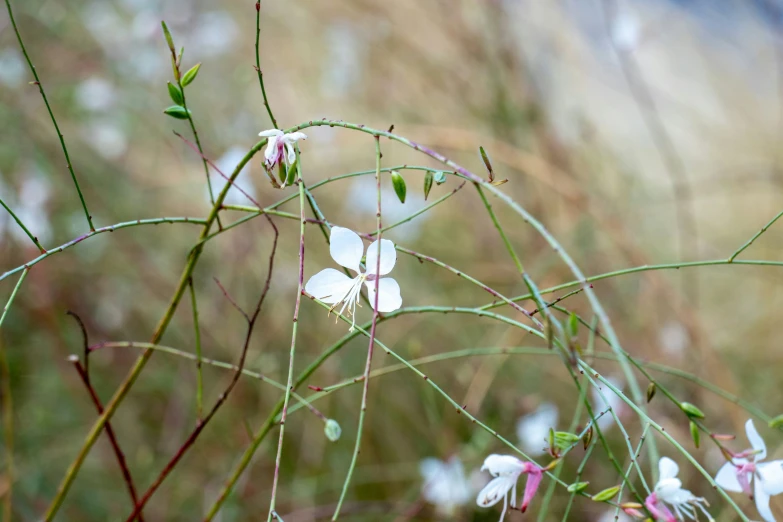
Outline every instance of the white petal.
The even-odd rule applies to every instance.
[[[275,129],[271,129],[269,130],[263,131],[259,133],[259,136],[264,137],[274,137],[283,136],[284,134],[281,130]]]
[[[757,481],[754,490],[754,496],[757,509],[762,518],[767,522],[776,522],[769,505],[770,499],[770,495],[766,492],[761,484],[761,481]]]
[[[783,493],[783,461],[780,460],[757,464],[757,468],[764,490],[770,495],[775,495]]]
[[[354,281],[343,273],[335,269],[327,268],[316,274],[309,279],[305,286],[305,291],[316,298],[328,304],[334,304],[342,301],[345,296],[354,284]]]
[[[481,470],[488,470],[493,476],[504,475],[518,475],[524,470],[524,463],[515,457],[507,455],[491,454],[485,460],[482,466]]]
[[[293,164],[296,158],[296,155],[295,150],[292,144],[287,142],[286,141],[287,156],[287,160],[289,165]]]
[[[339,264],[356,272],[360,272],[360,263],[363,252],[363,243],[359,236],[354,232],[345,228],[335,226],[332,228],[330,236],[330,253],[333,259]]]
[[[378,273],[381,275],[386,275],[392,270],[396,262],[397,255],[393,242],[386,239],[380,239],[380,269]],[[375,241],[368,247],[365,264],[368,274],[375,274],[378,267],[377,263],[378,259],[379,241]]]
[[[756,462],[763,460],[766,456],[766,446],[763,440],[758,433],[751,418],[746,423],[746,433],[753,449],[759,452],[755,457]]]
[[[306,141],[307,137],[304,133],[300,132],[293,132],[295,133],[290,133],[285,135],[284,138],[287,144],[288,143],[294,143],[298,141],[304,139]]]
[[[419,465],[420,473],[426,483],[432,480],[442,473],[443,473],[445,465],[444,462],[436,458],[426,458],[421,461]]]
[[[726,462],[719,470],[715,478],[716,483],[725,490],[735,492],[742,492],[742,488],[737,478],[737,469],[733,463]]]
[[[506,476],[502,476],[493,479],[480,491],[477,497],[477,505],[481,507],[490,507],[494,505],[504,498],[516,482],[517,477]]]
[[[276,154],[277,144],[278,137],[274,136],[268,140],[267,146],[264,153],[265,159],[270,162]]]
[[[676,477],[679,471],[678,465],[671,459],[667,457],[662,457],[659,461],[659,481]]]
[[[401,307],[402,301],[399,284],[392,278],[381,278],[378,282],[378,311],[384,313],[391,312]],[[366,281],[365,284],[368,290],[368,299],[374,310],[375,306],[375,281]]]

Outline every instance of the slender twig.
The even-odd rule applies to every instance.
[[[2,338],[0,335],[0,375],[2,375],[2,391],[3,425],[6,459],[6,474],[8,482],[8,489],[4,496],[4,520],[11,520],[12,510],[12,498],[13,484],[15,480],[14,451],[14,421],[10,367]],[[18,292],[27,276],[29,269],[25,269],[19,278],[0,315],[0,328],[1,328]]]
[[[138,502],[137,493],[123,452],[120,447],[114,431],[110,422],[107,422],[105,426],[106,432],[122,472],[124,480],[128,489],[133,505],[136,506]],[[103,413],[103,406],[99,397],[90,382],[86,363],[87,359],[85,355],[85,365],[80,364],[78,356],[73,355],[68,358],[74,366],[86,388],[99,415]],[[143,522],[144,518],[140,510],[135,518],[140,522]],[[72,314],[75,319],[81,323],[80,319],[74,314]],[[85,346],[87,342],[85,338]]]
[[[238,363],[231,380],[202,421],[198,420],[193,430],[142,497],[136,504],[132,513],[127,517],[126,522],[131,522],[137,515],[186,453],[193,445],[202,431],[224,403],[238,382],[243,370],[249,346],[257,319],[269,290],[273,273],[274,263],[279,235],[279,231],[272,220],[268,218],[274,233],[274,237],[269,260],[267,277],[252,315],[242,312],[247,322],[247,331]]]
[[[41,245],[37,237],[32,234],[32,233],[0,197],[0,205],[5,209],[24,232],[31,240],[38,249],[44,254],[48,251]]]
[[[256,205],[259,210],[262,206],[247,192],[236,183],[236,180],[231,178],[220,170],[216,164],[212,161],[204,154],[198,141],[195,145],[177,132],[173,131],[175,135],[181,139],[193,150],[200,155],[201,158],[207,171],[207,176],[209,180],[208,170],[208,166],[210,166],[223,178],[228,182],[228,185],[232,186],[240,192],[249,200]],[[222,228],[221,224],[218,228]],[[214,201],[211,202],[214,206]],[[210,184],[210,191],[212,190]],[[213,197],[211,196],[211,201]]]
[[[783,215],[783,210],[776,215],[753,236],[747,241],[739,248],[728,258],[727,262],[730,263],[734,262],[735,258],[746,249],[768,229]]]
[[[285,429],[288,411],[288,406],[291,394],[293,392],[294,366],[295,353],[297,340],[299,313],[304,284],[305,228],[305,196],[300,159],[297,146],[296,152],[297,156],[297,175],[296,184],[298,185],[300,212],[299,249],[299,265],[298,284],[292,322],[292,337],[289,356],[289,363],[287,383],[283,401],[280,423],[280,430],[275,461],[275,465],[269,511],[267,521],[271,520],[273,516],[279,519],[275,510],[277,489],[279,482],[280,467],[281,463]]]
[[[119,387],[110,401],[106,404],[104,413],[96,420],[77,455],[67,470],[45,515],[45,521],[50,522],[59,510],[74,480],[107,420],[111,417],[127,394],[154,352],[152,349],[145,349]],[[155,344],[161,339],[172,319],[185,291],[188,282],[203,251],[203,247],[197,246],[189,255],[176,289],[152,336],[151,343]],[[230,187],[230,182],[220,192],[203,228],[200,241],[209,234],[210,227],[215,220]],[[265,138],[252,147],[235,168],[230,179],[234,181],[249,160],[267,143]]]
[[[150,349],[193,361],[198,361],[198,357],[194,353],[167,346],[144,342],[126,341],[115,341],[113,342],[102,342],[90,346],[90,351],[95,351],[107,348],[123,348]],[[253,378],[270,385],[282,391],[286,389],[285,385],[258,372],[244,368],[240,369],[237,365],[230,363],[202,357],[200,362],[203,364],[227,370],[238,371],[243,375]],[[320,419],[326,420],[325,415],[310,404],[307,399],[294,392],[292,395],[302,406],[307,408]]]
[[[182,217],[163,217],[165,218],[147,219],[140,219],[99,228],[93,231],[78,237],[58,247],[54,248],[24,264],[19,266],[0,275],[0,282],[8,277],[24,270],[28,269],[52,255],[57,254],[87,239],[99,234],[106,232],[112,232],[116,230],[143,225],[151,225],[179,223],[185,223],[201,225],[206,225],[206,220],[198,218]]]
[[[10,20],[19,44],[35,81],[48,112],[59,139],[66,163],[79,197],[85,215],[91,231],[95,231],[91,216],[87,208],[85,200],[75,174],[63,136],[52,110],[37,72],[27,51],[16,23],[9,0],[5,0],[6,5]]]
[[[378,248],[376,254],[376,261],[374,283],[374,301],[371,305],[373,310],[367,357],[363,377],[363,391],[355,444],[350,464],[339,499],[332,517],[332,521],[337,520],[349,487],[352,476],[360,453],[364,422],[366,415],[371,366],[375,343],[376,331],[379,314],[378,310],[380,290],[380,269],[383,249],[382,240],[381,188],[381,162],[382,156],[379,137],[375,135],[377,208],[376,213],[376,235]]]
[[[190,277],[188,283],[190,293],[195,339],[195,351],[197,378],[196,405],[197,419],[201,420],[203,411],[203,387],[202,356],[201,339],[197,301],[194,285],[192,276]]]
[[[255,68],[257,72],[258,79],[263,98],[263,102],[274,128],[279,128],[270,106],[267,96],[263,79],[263,73],[260,64],[260,9],[260,0],[255,3],[256,15],[256,28],[255,51],[256,63]]]

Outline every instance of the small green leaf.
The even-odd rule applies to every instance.
[[[168,91],[171,99],[175,104],[180,105],[184,105],[184,100],[182,92],[178,86],[171,83],[172,82],[167,82]]]
[[[184,74],[182,78],[182,83],[183,87],[188,85],[194,81],[200,69],[202,63],[197,63]]]
[[[166,40],[169,48],[172,54],[175,54],[175,48],[172,36],[165,22],[166,21],[161,21],[161,24],[164,34]]]
[[[566,447],[571,445],[579,441],[581,438],[577,435],[569,432],[565,432],[557,431],[554,435],[555,441],[558,446],[562,447]]]
[[[651,402],[655,395],[657,390],[657,386],[654,382],[650,382],[648,385],[647,389],[646,394],[647,403]]]
[[[775,429],[783,428],[783,414],[782,414],[772,418],[769,422],[769,427]]]
[[[698,449],[700,445],[700,433],[698,427],[694,421],[690,421],[689,425],[692,439],[696,448]]]
[[[688,416],[701,419],[705,417],[704,413],[700,409],[691,403],[685,402],[680,403],[680,407]]]
[[[401,203],[404,203],[406,198],[406,185],[404,179],[401,174],[397,171],[392,171],[391,175],[393,187],[396,194]]]
[[[567,325],[568,327],[568,332],[571,338],[577,337],[578,333],[578,326],[579,324],[577,315],[575,313],[571,312],[569,316]]]
[[[494,181],[494,174],[492,166],[489,158],[486,152],[482,146],[480,146],[480,154],[483,161],[488,171],[489,175],[489,181],[492,182]]]
[[[179,105],[175,105],[169,107],[163,111],[166,114],[177,119],[184,120],[190,118],[190,111]]]
[[[578,482],[576,483],[571,484],[567,487],[567,491],[570,493],[578,493],[585,490],[588,486],[590,482]]]
[[[338,422],[332,419],[328,419],[325,424],[324,433],[328,440],[335,442],[340,439],[341,435],[341,428]]]
[[[434,180],[437,185],[440,185],[446,182],[446,173],[443,171],[438,171],[434,173]]]
[[[426,201],[430,192],[433,182],[433,175],[431,171],[426,171],[424,178],[424,197],[425,201]]]
[[[289,166],[287,170],[286,185],[290,186],[296,182],[297,176],[298,162],[299,160],[298,155],[293,164]]]
[[[601,491],[592,496],[591,499],[596,502],[606,502],[610,500],[616,496],[620,490],[620,486],[615,486]]]

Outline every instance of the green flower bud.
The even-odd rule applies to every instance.
[[[588,486],[590,482],[579,482],[571,484],[567,487],[567,491],[571,493],[578,493],[585,490]]]
[[[433,175],[431,171],[427,171],[424,178],[424,195],[425,201],[426,201],[430,192],[433,182]]]
[[[391,175],[393,187],[396,194],[401,203],[404,203],[406,198],[406,185],[404,179],[398,171],[392,171]]]
[[[691,403],[685,402],[680,403],[680,407],[687,416],[701,419],[705,417],[704,413],[700,409]]]
[[[596,502],[606,502],[610,500],[616,496],[620,490],[620,486],[613,486],[615,487],[608,488],[601,491],[592,496],[591,499]]]

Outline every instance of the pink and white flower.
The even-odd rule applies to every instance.
[[[528,474],[528,479],[525,486],[522,502],[519,509],[524,513],[532,500],[542,480],[544,469],[534,463],[521,461],[514,456],[493,454],[486,458],[481,470],[488,470],[494,478],[478,493],[477,504],[481,507],[490,507],[496,504],[502,499],[504,504],[500,519],[502,522],[509,505],[509,493],[511,493],[510,506],[516,508],[516,486],[521,474]]]
[[[752,448],[736,454],[732,460],[721,467],[715,478],[715,482],[725,490],[735,492],[743,492],[755,500],[757,509],[762,518],[767,522],[776,522],[769,505],[771,496],[783,493],[783,460],[761,462],[766,458],[767,452],[766,445],[758,433],[752,420],[748,420],[745,425],[747,437],[751,444]]]
[[[267,144],[264,154],[266,167],[270,169],[279,164],[282,159],[285,163],[288,166],[294,163],[296,156],[294,145],[297,141],[308,138],[305,134],[301,132],[285,133],[277,128],[259,132],[259,136],[269,138]]]
[[[709,505],[704,498],[697,497],[687,489],[682,488],[682,482],[676,478],[679,471],[678,465],[671,459],[663,456],[659,461],[659,480],[653,491],[646,499],[645,505],[650,513],[659,521],[672,522],[685,518],[697,520],[697,508],[705,515],[710,522],[714,520],[706,510]]]

